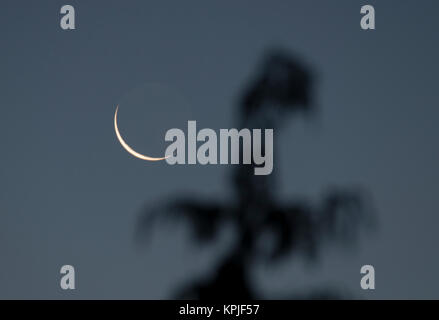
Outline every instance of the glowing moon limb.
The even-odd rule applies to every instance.
[[[117,105],[114,118],[114,126],[117,138],[124,149],[133,156],[143,160],[150,161],[159,161],[164,160],[169,157],[169,156],[157,158],[144,155],[137,152],[128,145],[123,139],[120,134],[117,124],[117,122],[118,106]]]

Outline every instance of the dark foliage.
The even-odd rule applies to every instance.
[[[252,286],[250,267],[256,263],[273,263],[291,254],[300,253],[311,259],[317,259],[322,243],[334,240],[342,244],[352,244],[358,233],[358,227],[369,220],[371,211],[366,208],[367,202],[362,191],[349,188],[343,189],[332,188],[319,204],[315,204],[293,200],[286,204],[279,204],[275,199],[275,176],[279,173],[277,169],[269,176],[254,176],[253,165],[237,165],[232,180],[235,190],[235,201],[228,204],[184,197],[156,210],[147,209],[142,215],[139,232],[143,234],[158,219],[187,219],[192,229],[195,243],[205,244],[215,241],[220,229],[228,222],[233,224],[237,231],[237,240],[232,249],[220,262],[210,277],[193,281],[178,291],[178,298],[212,299],[217,298],[237,298],[252,299],[260,297]],[[262,64],[259,73],[243,94],[240,104],[240,123],[242,127],[255,128],[279,128],[280,122],[285,119],[288,113],[311,111],[313,77],[308,69],[296,59],[280,50],[271,52]],[[336,293],[323,290],[306,296],[320,299],[339,297]],[[261,246],[261,237],[268,234],[272,240],[269,246]]]

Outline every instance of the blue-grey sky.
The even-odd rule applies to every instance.
[[[158,227],[148,245],[137,245],[133,236],[141,209],[184,192],[226,201],[230,196],[230,166],[169,166],[165,163],[148,163],[135,159],[122,150],[113,131],[113,116],[116,104],[121,104],[120,124],[125,136],[142,151],[158,156],[165,150],[164,133],[172,127],[185,128],[186,120],[196,120],[201,127],[224,128],[234,127],[237,98],[255,71],[264,53],[273,46],[285,48],[301,57],[317,73],[316,102],[319,112],[312,122],[297,117],[277,136],[275,168],[279,175],[279,197],[284,200],[302,196],[316,202],[327,187],[359,185],[369,190],[378,213],[378,226],[374,232],[361,234],[359,245],[347,251],[328,246],[317,264],[309,266],[296,256],[279,265],[254,269],[256,287],[267,296],[280,292],[309,290],[323,286],[333,286],[365,298],[439,298],[439,260],[437,252],[439,219],[437,193],[439,182],[437,138],[439,134],[437,40],[439,3],[433,0],[377,1],[338,0],[264,1],[20,1],[2,1],[0,13],[0,93],[1,97],[0,140],[2,150],[0,160],[0,298],[167,298],[182,281],[206,275],[228,245],[230,234],[225,230],[217,247],[195,248],[188,239],[184,224]],[[59,269],[66,263],[76,267],[77,290],[66,292],[59,288]],[[376,268],[376,291],[366,292],[360,289],[360,266],[371,263]],[[368,2],[376,8],[376,31],[363,31],[360,27],[360,7]],[[76,8],[76,30],[65,31],[60,28],[60,7],[69,3]]]

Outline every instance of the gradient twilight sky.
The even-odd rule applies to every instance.
[[[136,223],[142,208],[182,193],[227,200],[230,196],[229,181],[231,166],[169,166],[164,163],[146,163],[129,156],[116,141],[112,122],[116,104],[121,104],[119,125],[130,144],[150,155],[161,155],[165,150],[164,133],[171,127],[185,128],[187,120],[196,120],[201,127],[233,128],[237,99],[242,89],[254,73],[265,52],[273,46],[285,48],[301,57],[317,73],[316,96],[317,116],[308,123],[303,117],[294,118],[278,137],[275,169],[280,175],[279,198],[304,197],[315,200],[330,186],[361,186],[370,192],[379,215],[375,232],[362,233],[358,246],[345,251],[329,246],[317,264],[309,266],[297,255],[279,265],[254,269],[257,288],[268,296],[278,292],[305,291],[321,286],[338,287],[362,298],[439,298],[439,260],[437,248],[439,241],[439,178],[437,138],[439,134],[438,58],[439,2],[434,0],[374,1],[341,0],[237,1],[25,1],[2,1],[0,12],[0,93],[1,97],[0,140],[0,298],[166,298],[186,278],[204,275],[228,245],[229,237],[226,229],[218,246],[202,248],[190,245],[184,225],[170,225],[157,228],[149,244],[139,245],[134,238]],[[64,293],[59,286],[59,269],[66,263],[76,267],[77,291]],[[371,263],[376,269],[376,291],[366,292],[360,289],[360,266]],[[376,31],[363,31],[360,27],[360,7],[366,3],[376,6]],[[60,7],[69,3],[76,8],[76,30],[64,31],[59,27]]]

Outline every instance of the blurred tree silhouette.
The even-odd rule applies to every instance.
[[[216,240],[220,229],[227,223],[231,223],[236,227],[237,239],[229,253],[221,260],[211,278],[195,280],[178,291],[177,297],[201,299],[230,298],[253,299],[260,298],[252,285],[249,268],[256,263],[273,263],[290,254],[302,252],[310,259],[317,259],[322,242],[334,240],[342,244],[351,244],[356,238],[359,226],[370,221],[372,211],[366,208],[367,203],[363,191],[348,189],[331,189],[318,205],[299,201],[292,201],[285,205],[278,204],[275,198],[275,180],[277,168],[269,176],[254,176],[254,163],[250,165],[237,165],[233,177],[236,197],[236,201],[230,204],[187,198],[178,199],[169,204],[160,206],[158,210],[148,209],[142,213],[138,231],[143,235],[160,218],[169,218],[176,219],[182,217],[189,220],[196,241],[200,243],[208,243]],[[292,114],[312,112],[312,95],[313,77],[310,71],[295,58],[281,50],[273,50],[265,59],[256,78],[252,81],[242,97],[240,104],[239,123],[241,128],[274,128],[277,135],[287,113]],[[311,298],[331,298],[338,297],[333,290],[313,293],[304,297]],[[261,245],[261,237],[269,234],[273,240],[270,246]]]

